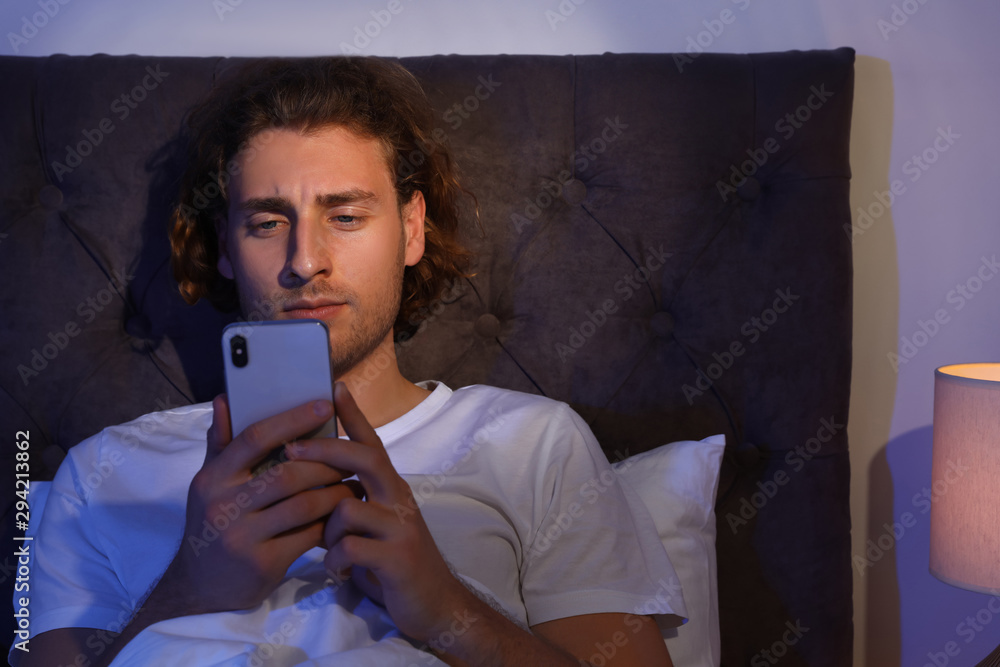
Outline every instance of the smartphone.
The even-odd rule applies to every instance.
[[[232,435],[236,436],[253,423],[316,399],[332,400],[333,383],[328,330],[324,321],[305,319],[229,324],[223,331],[222,344]],[[336,418],[334,417],[321,427],[300,437],[337,437]],[[283,446],[278,448],[253,471],[256,476],[284,459]]]

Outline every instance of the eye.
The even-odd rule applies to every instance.
[[[252,221],[248,223],[248,229],[249,233],[256,235],[270,236],[272,232],[278,231],[282,224],[282,220],[276,219],[266,219],[259,221]]]
[[[348,214],[333,215],[331,219],[337,224],[344,227],[354,227],[360,225],[365,220],[364,216],[353,215]]]

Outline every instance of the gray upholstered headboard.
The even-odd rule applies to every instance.
[[[788,622],[810,628],[782,659],[782,664],[843,665],[852,659],[852,623],[847,444],[852,297],[848,151],[854,51],[841,50],[750,55],[436,56],[402,60],[420,77],[438,112],[440,137],[451,144],[482,209],[483,230],[470,229],[469,240],[479,256],[477,275],[443,297],[425,328],[400,348],[401,365],[412,380],[438,378],[454,386],[485,382],[569,401],[586,418],[612,459],[671,441],[725,432],[729,444],[718,501],[718,564],[724,664],[741,665],[781,640]],[[165,226],[181,164],[178,138],[185,112],[207,92],[232,58],[58,57],[0,59],[6,101],[0,108],[0,313],[2,455],[7,471],[13,459],[14,431],[31,429],[32,473],[50,479],[64,450],[103,427],[163,407],[208,399],[222,389],[218,337],[225,320],[206,304],[184,306],[170,276]],[[7,535],[12,531],[12,496],[4,501]]]

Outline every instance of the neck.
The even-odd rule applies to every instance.
[[[403,377],[399,370],[391,331],[378,347],[361,362],[341,376],[334,379],[345,383],[362,412],[368,420],[372,427],[379,427],[401,416],[419,404],[430,392],[414,384]]]

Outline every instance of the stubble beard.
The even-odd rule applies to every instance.
[[[355,316],[350,328],[342,340],[336,340],[336,333],[331,333],[331,363],[335,379],[339,379],[370,357],[385,340],[392,330],[399,310],[402,290],[403,268],[401,257],[392,280],[386,283],[384,288],[370,304],[362,308],[354,294],[348,301],[351,310]]]
[[[241,310],[249,322],[263,313],[266,319],[275,319],[275,315],[282,310],[281,304],[304,298],[317,298],[328,297],[345,304],[354,318],[348,331],[339,338],[335,327],[331,327],[331,365],[335,380],[341,378],[372,355],[391,332],[400,308],[405,264],[405,244],[401,242],[391,278],[384,283],[382,288],[370,304],[362,304],[356,293],[343,291],[333,293],[323,290],[322,286],[304,287],[283,292],[279,295],[253,301],[249,303],[244,300],[243,294],[239,293]]]

